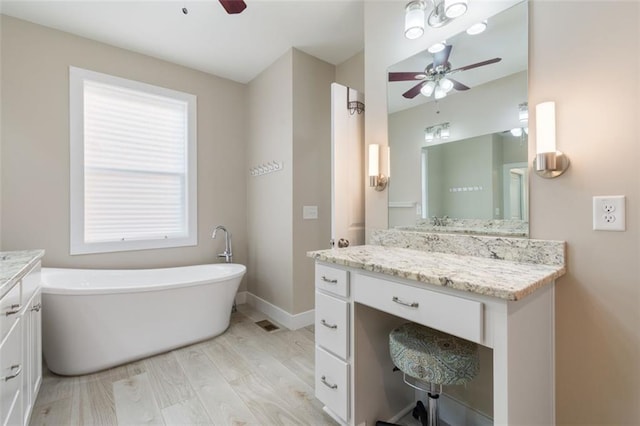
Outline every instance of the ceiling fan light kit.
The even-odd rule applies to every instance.
[[[436,43],[430,46],[427,50],[430,53],[434,54],[439,52],[445,49],[446,45],[446,40],[444,40],[444,41]]]

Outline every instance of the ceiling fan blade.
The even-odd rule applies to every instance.
[[[444,49],[441,51],[434,54],[434,58],[433,67],[436,67],[442,65],[446,65],[449,59],[450,54],[453,46],[451,45],[446,45]]]
[[[449,77],[446,77],[453,83],[453,86],[456,90],[461,91],[468,90],[471,88]]]
[[[469,65],[452,70],[448,73],[458,72],[459,71],[463,71],[479,67],[499,62],[503,59],[501,58],[495,58],[488,60]]]
[[[227,12],[227,13],[232,14],[236,14],[240,13],[247,7],[246,3],[242,0],[219,0],[222,5]]]
[[[403,94],[402,96],[408,99],[412,99],[420,93],[420,91],[424,85],[425,83],[426,85],[427,80],[423,80],[423,81],[419,83],[404,93]]]
[[[388,72],[388,81],[417,81],[425,78],[425,73],[421,71],[422,72]]]

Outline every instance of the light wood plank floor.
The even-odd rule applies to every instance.
[[[266,332],[254,323],[266,317],[246,305],[239,305],[239,312],[233,314],[230,328],[222,335],[207,341],[94,374],[76,377],[60,377],[45,370],[42,386],[31,419],[30,425],[278,425],[336,425],[334,421],[323,412],[322,405],[314,396],[314,336],[313,327],[292,331],[282,328],[273,332]]]

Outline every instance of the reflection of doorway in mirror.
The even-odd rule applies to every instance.
[[[503,199],[504,219],[511,219],[528,221],[527,195],[528,167],[528,163],[511,163],[503,165]]]

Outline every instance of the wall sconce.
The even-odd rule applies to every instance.
[[[533,164],[535,170],[538,175],[544,178],[554,178],[563,174],[569,166],[569,159],[561,152],[556,150],[556,127],[555,106],[555,102],[544,102],[536,105],[536,157]]]
[[[380,145],[376,144],[369,144],[369,186],[374,188],[377,191],[383,191],[387,186],[390,175],[390,150],[388,146],[382,148],[382,153],[380,149]],[[387,173],[385,176],[380,169],[380,164],[385,164]]]
[[[450,122],[443,123],[425,128],[425,142],[431,142],[436,139],[447,140],[450,136]]]

